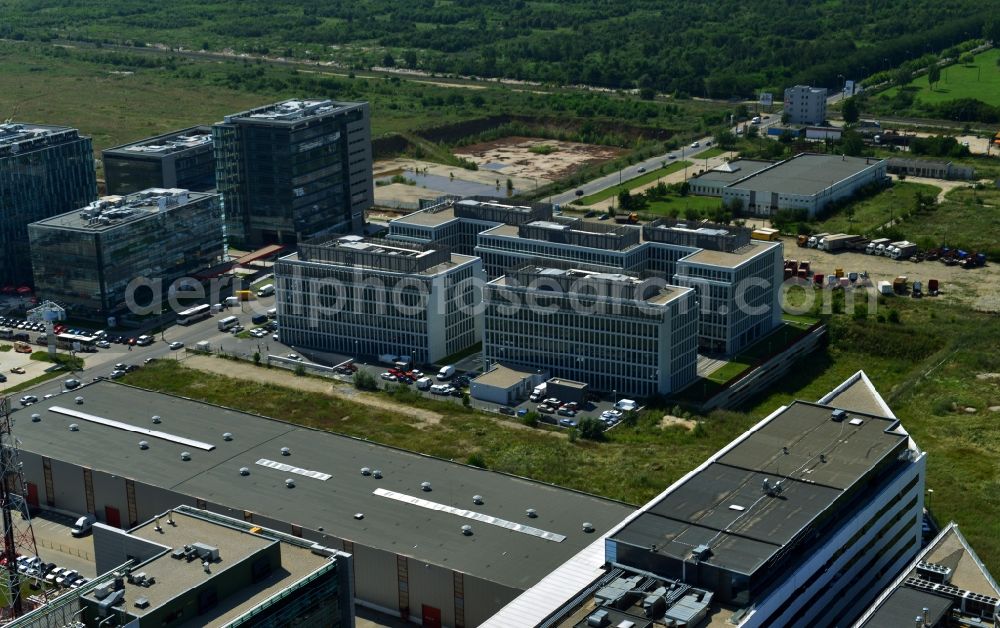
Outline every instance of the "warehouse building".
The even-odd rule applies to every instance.
[[[178,188],[206,192],[215,190],[215,169],[211,126],[196,126],[168,133],[107,149],[102,152],[107,194],[112,195],[125,195],[151,188]]]
[[[592,267],[545,261],[525,264],[488,283],[483,291],[484,313],[483,358],[488,362],[548,371],[555,377],[586,381],[593,390],[641,397],[678,391],[694,379],[696,372],[698,315],[692,289],[666,286],[663,281],[642,281],[634,276]]]
[[[475,196],[459,200],[447,199],[421,210],[390,221],[388,238],[410,242],[448,247],[455,253],[473,256],[479,233],[504,224],[516,226],[527,223],[552,219],[553,207],[551,203],[535,203],[516,205],[488,197]]]
[[[80,136],[77,130],[65,127],[16,123],[0,123],[0,285],[26,284],[32,281],[32,270],[28,262],[30,258],[28,227],[30,223],[67,212],[86,205],[97,197],[95,168],[91,138]]]
[[[975,178],[975,169],[970,166],[960,165],[950,161],[918,159],[909,159],[893,157],[888,159],[887,171],[892,174],[933,178],[949,180],[965,180]]]
[[[805,209],[811,217],[822,211],[831,203],[849,198],[865,186],[886,184],[887,161],[869,158],[803,153],[784,161],[772,165],[726,186],[722,193],[723,202],[730,205],[738,201],[748,214],[756,216],[769,216],[783,209],[795,210]]]
[[[45,298],[61,303],[70,317],[103,322],[108,317],[130,313],[129,298],[138,307],[148,306],[150,299],[166,296],[174,282],[218,263],[223,257],[222,218],[217,194],[158,188],[123,196],[106,196],[77,210],[30,224],[31,257],[37,292]],[[141,290],[129,285],[138,278],[147,287]]]
[[[288,100],[227,116],[213,127],[217,188],[222,197],[228,240],[244,246],[257,246],[267,244],[294,244],[321,235],[360,232],[364,224],[364,212],[372,206],[374,198],[370,125],[370,109],[368,103],[337,102],[329,100]]]
[[[486,622],[484,628],[516,626],[609,626],[611,617],[632,626],[664,625],[757,627],[848,626],[920,551],[926,454],[919,449],[863,373],[859,372],[815,403],[797,401],[776,410],[656,497]]]
[[[96,514],[99,521],[114,528],[131,528],[181,504],[228,516],[351,554],[356,602],[426,625],[476,626],[633,511],[627,505],[548,485],[181,398],[102,380],[15,411],[28,499],[33,506]]]
[[[481,340],[481,328],[477,325],[476,308],[481,299],[482,263],[478,258],[454,254],[447,249],[360,236],[345,236],[332,240],[320,239],[300,245],[297,252],[279,259],[274,268],[277,314],[283,342],[298,347],[357,356],[408,355],[415,364],[431,364],[468,348]]]
[[[964,536],[955,522],[950,522],[878,597],[868,610],[854,623],[854,628],[907,628],[918,625],[922,628],[946,628],[952,626],[991,626],[1000,622],[1000,587]]]
[[[696,195],[722,197],[724,188],[732,183],[736,182],[770,166],[774,162],[744,159],[738,159],[720,165],[714,168],[705,171],[693,177],[689,181],[691,193]]]

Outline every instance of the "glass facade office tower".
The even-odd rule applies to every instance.
[[[68,211],[85,205],[96,198],[97,192],[91,137],[81,137],[75,128],[14,123],[0,125],[0,283],[6,285],[28,283],[32,278],[27,227],[29,223]]]
[[[213,127],[217,186],[222,198],[228,242],[246,247],[272,243],[293,244],[317,236],[360,231],[364,222],[364,213],[373,203],[372,161],[369,105],[365,103],[345,103],[326,100],[291,100],[228,116]]]
[[[197,126],[141,140],[102,151],[107,193],[116,195],[129,194],[152,188],[177,188],[195,191],[210,191],[215,189],[215,168],[211,126]]]
[[[130,282],[139,277],[150,279],[164,295],[175,280],[185,277],[220,261],[223,253],[222,219],[217,195],[176,189],[150,189],[132,195],[105,197],[79,210],[28,225],[37,293],[62,304],[72,318],[98,320],[128,312],[126,299]],[[136,293],[141,306],[146,305],[151,294],[148,289]]]

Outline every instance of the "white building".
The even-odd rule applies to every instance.
[[[346,236],[337,239],[301,244],[297,253],[281,258],[275,265],[276,305],[283,343],[293,346],[356,356],[393,355],[410,356],[416,364],[429,364],[464,350],[479,341],[481,334],[474,311],[481,300],[480,286],[485,280],[479,258],[455,254],[444,248],[354,236]]]
[[[738,200],[748,214],[756,216],[769,216],[783,209],[795,210],[804,208],[811,218],[834,202],[850,198],[866,185],[881,185],[886,182],[887,161],[878,159],[823,154],[803,153],[784,161],[775,164],[728,185],[722,191],[723,203],[730,204]]]
[[[627,620],[638,626],[687,616],[697,626],[707,617],[711,626],[794,628],[848,626],[920,551],[926,458],[863,373],[859,372],[815,403],[797,401],[776,410],[550,574],[483,624],[484,628],[543,625],[564,628],[587,625],[590,617],[615,608],[614,624]],[[645,604],[648,594],[661,599]]]
[[[784,113],[788,118],[788,123],[792,124],[813,125],[822,125],[826,119],[826,107],[827,89],[798,85],[786,89],[784,93]]]
[[[698,315],[692,289],[665,285],[663,281],[642,281],[630,275],[571,267],[565,263],[559,266],[526,264],[487,284],[483,292],[485,311],[483,350],[485,360],[523,368],[546,370],[554,376],[587,382],[594,390],[641,397],[678,391],[696,376]]]

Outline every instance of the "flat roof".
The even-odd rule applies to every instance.
[[[929,610],[925,626],[938,626],[941,620],[953,605],[952,601],[943,596],[906,587],[896,588],[892,593],[869,619],[864,626],[872,628],[913,628],[915,624],[915,618],[923,614],[923,607]]]
[[[521,383],[524,379],[529,378],[537,373],[533,370],[522,370],[497,364],[488,371],[480,375],[473,380],[475,383],[498,387],[506,389]]]
[[[340,102],[327,99],[290,99],[258,107],[242,112],[225,116],[224,123],[239,122],[263,123],[285,125],[295,124],[307,120],[313,119],[359,107],[365,104],[361,102]]]
[[[651,506],[612,538],[641,547],[656,547],[656,553],[681,560],[690,555],[692,548],[705,543],[711,547],[712,555],[701,561],[743,574],[753,574],[773,556],[798,539],[802,533],[856,483],[872,472],[883,459],[907,444],[908,438],[895,419],[854,413],[840,423],[831,419],[831,407],[797,401],[775,416]],[[781,481],[780,499],[767,496],[763,489],[765,478],[771,486]]]
[[[526,274],[533,279],[540,279],[546,277],[569,280],[569,285],[564,294],[574,294],[573,285],[576,281],[591,280],[611,286],[620,286],[626,289],[632,289],[633,293],[644,286],[644,282],[633,276],[624,274],[553,268],[537,267],[535,271]],[[658,305],[665,305],[692,292],[691,288],[680,286],[669,285],[667,286],[651,286],[660,288],[654,292],[651,291],[643,295],[642,301],[649,304]],[[536,287],[515,282],[511,284],[508,280],[508,275],[503,275],[487,283],[496,287],[507,286],[529,290],[534,290],[540,294],[544,291]],[[612,294],[598,295],[628,301],[639,301],[624,294],[618,295]],[[588,296],[592,296],[593,292],[587,291]]]
[[[163,212],[168,212],[218,195],[211,193],[191,191],[175,188],[169,189],[152,188],[122,196],[116,195],[102,197],[85,207],[38,221],[34,224],[43,226],[90,232],[105,232],[144,219],[153,217]]]
[[[730,188],[760,192],[776,192],[796,195],[809,196],[817,194],[838,182],[879,164],[883,160],[846,156],[803,153],[730,184]]]
[[[708,170],[692,178],[691,180],[720,182],[726,184],[737,181],[773,165],[773,162],[767,161],[743,159],[737,159]]]
[[[708,249],[701,249],[696,252],[681,258],[679,261],[683,262],[731,268],[737,267],[775,247],[781,246],[781,242],[766,242],[753,239],[750,243],[731,252]]]
[[[635,510],[632,506],[550,485],[451,462],[361,440],[108,381],[99,381],[19,410],[18,433],[24,451],[83,466],[239,510],[247,509],[276,520],[298,524],[311,531],[323,526],[327,534],[359,544],[405,555],[518,589],[531,586]],[[74,418],[49,409],[54,405],[213,444],[210,452]],[[378,488],[566,536],[555,542],[520,530],[377,494]],[[326,481],[257,461],[267,461],[331,475]],[[361,475],[362,466],[383,471],[381,480]],[[473,526],[474,534],[466,537],[459,532],[465,523]],[[583,533],[582,522],[592,522],[597,532]],[[483,495],[485,504],[473,505],[472,496]],[[26,419],[33,412],[42,415],[38,423]],[[78,394],[86,400],[81,406],[71,402]],[[138,448],[140,438],[150,442],[147,450]],[[537,518],[526,517],[528,507],[537,510]],[[431,492],[421,491],[423,481],[431,482]],[[191,452],[190,461],[181,461],[181,451]],[[294,489],[284,485],[287,478],[296,479]],[[161,423],[153,425],[150,416],[161,415]],[[69,423],[78,423],[79,431],[69,432]],[[240,476],[240,467],[249,467],[250,475]],[[280,448],[289,446],[291,455],[283,456]],[[222,433],[232,432],[232,440],[223,440]]]
[[[141,155],[150,155],[158,157],[194,149],[212,149],[212,131],[210,126],[199,125],[178,130],[128,143],[107,149],[102,152],[106,155],[134,157]]]
[[[427,209],[416,211],[405,216],[389,220],[390,224],[394,223],[403,224],[409,224],[432,227],[437,226],[456,219],[453,206],[448,206],[447,208],[433,211]]]
[[[16,143],[27,140],[35,139],[39,137],[65,131],[75,131],[72,127],[14,122],[0,124],[0,146]]]

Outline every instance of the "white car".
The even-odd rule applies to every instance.
[[[178,350],[183,348],[184,347],[184,343],[179,341],[174,341],[169,344],[169,349],[172,350]]]
[[[700,146],[700,143],[697,141],[695,141],[690,144],[691,149],[692,148],[696,148]]]
[[[294,353],[289,353],[286,357],[291,360],[301,361],[302,359],[300,356]]]
[[[109,342],[105,340],[99,340],[95,342],[95,346],[99,348],[104,349],[110,348],[110,346],[111,346]]]
[[[272,340],[277,341],[279,341],[279,335],[278,333],[274,333],[272,336]]]
[[[388,381],[397,381],[398,378],[394,375],[388,372],[384,372],[380,374],[381,379]]]

